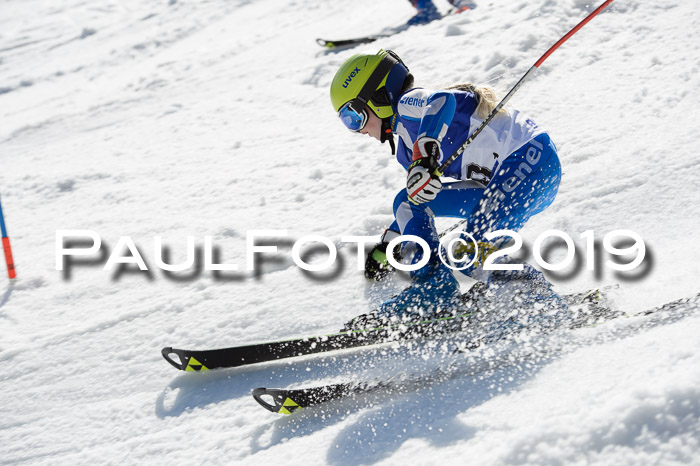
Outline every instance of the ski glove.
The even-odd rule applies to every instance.
[[[414,143],[413,150],[413,161],[408,169],[407,185],[407,191],[410,199],[417,204],[429,202],[435,199],[437,195],[442,188],[442,184],[439,178],[435,173],[438,167],[438,160],[440,153],[440,149],[439,142],[432,138],[424,137],[419,139]]]
[[[366,260],[364,273],[366,278],[370,280],[379,281],[383,280],[388,274],[394,270],[392,266],[390,265],[386,256],[387,243],[379,243],[372,248],[372,249],[369,253]]]
[[[365,269],[364,273],[366,278],[370,280],[379,281],[383,280],[388,274],[394,271],[394,269],[388,261],[386,254],[387,247],[390,240],[399,235],[400,233],[387,229],[382,236],[382,241],[374,246],[367,256],[365,264]],[[400,260],[397,253],[395,253],[395,260]]]

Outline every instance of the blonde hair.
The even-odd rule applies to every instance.
[[[478,117],[483,120],[492,112],[500,101],[496,93],[492,88],[485,86],[478,86],[471,83],[454,84],[446,88],[447,90],[454,89],[473,93],[477,96],[478,104],[476,111]],[[501,108],[498,113],[498,116],[507,114],[506,108]]]

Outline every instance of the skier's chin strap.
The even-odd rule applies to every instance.
[[[392,151],[392,155],[396,155],[396,149],[394,140],[393,136],[391,118],[382,118],[381,137],[381,143],[389,141],[390,146]]]

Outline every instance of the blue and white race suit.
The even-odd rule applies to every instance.
[[[467,219],[466,231],[482,242],[484,233],[501,229],[519,230],[529,218],[547,208],[555,198],[561,178],[561,167],[555,147],[547,133],[532,120],[518,110],[510,109],[505,113],[495,117],[456,160],[445,171],[443,176],[453,178],[454,182],[443,182],[443,188],[432,202],[417,205],[409,202],[406,189],[399,192],[394,201],[395,221],[389,229],[405,235],[416,235],[426,240],[433,251],[437,253],[438,237],[433,217],[453,217]],[[479,98],[471,92],[459,90],[433,90],[417,88],[406,91],[399,99],[392,122],[392,131],[398,136],[397,160],[406,170],[412,161],[412,148],[415,141],[422,137],[435,138],[440,144],[441,152],[438,162],[442,162],[451,156],[483,121],[476,113]]]

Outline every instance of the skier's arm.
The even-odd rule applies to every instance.
[[[442,158],[442,152],[440,144],[454,116],[456,107],[456,100],[450,92],[436,92],[429,96],[424,107],[417,139],[413,146],[413,162],[409,167],[409,171],[407,179],[407,190],[410,197],[415,203],[423,203],[433,201],[442,187],[439,176],[434,174]]]
[[[452,93],[443,91],[438,91],[429,96],[423,111],[419,128],[417,142],[422,138],[430,138],[439,142],[443,139],[454,117],[456,108],[456,99]],[[414,148],[414,161],[416,155]]]

